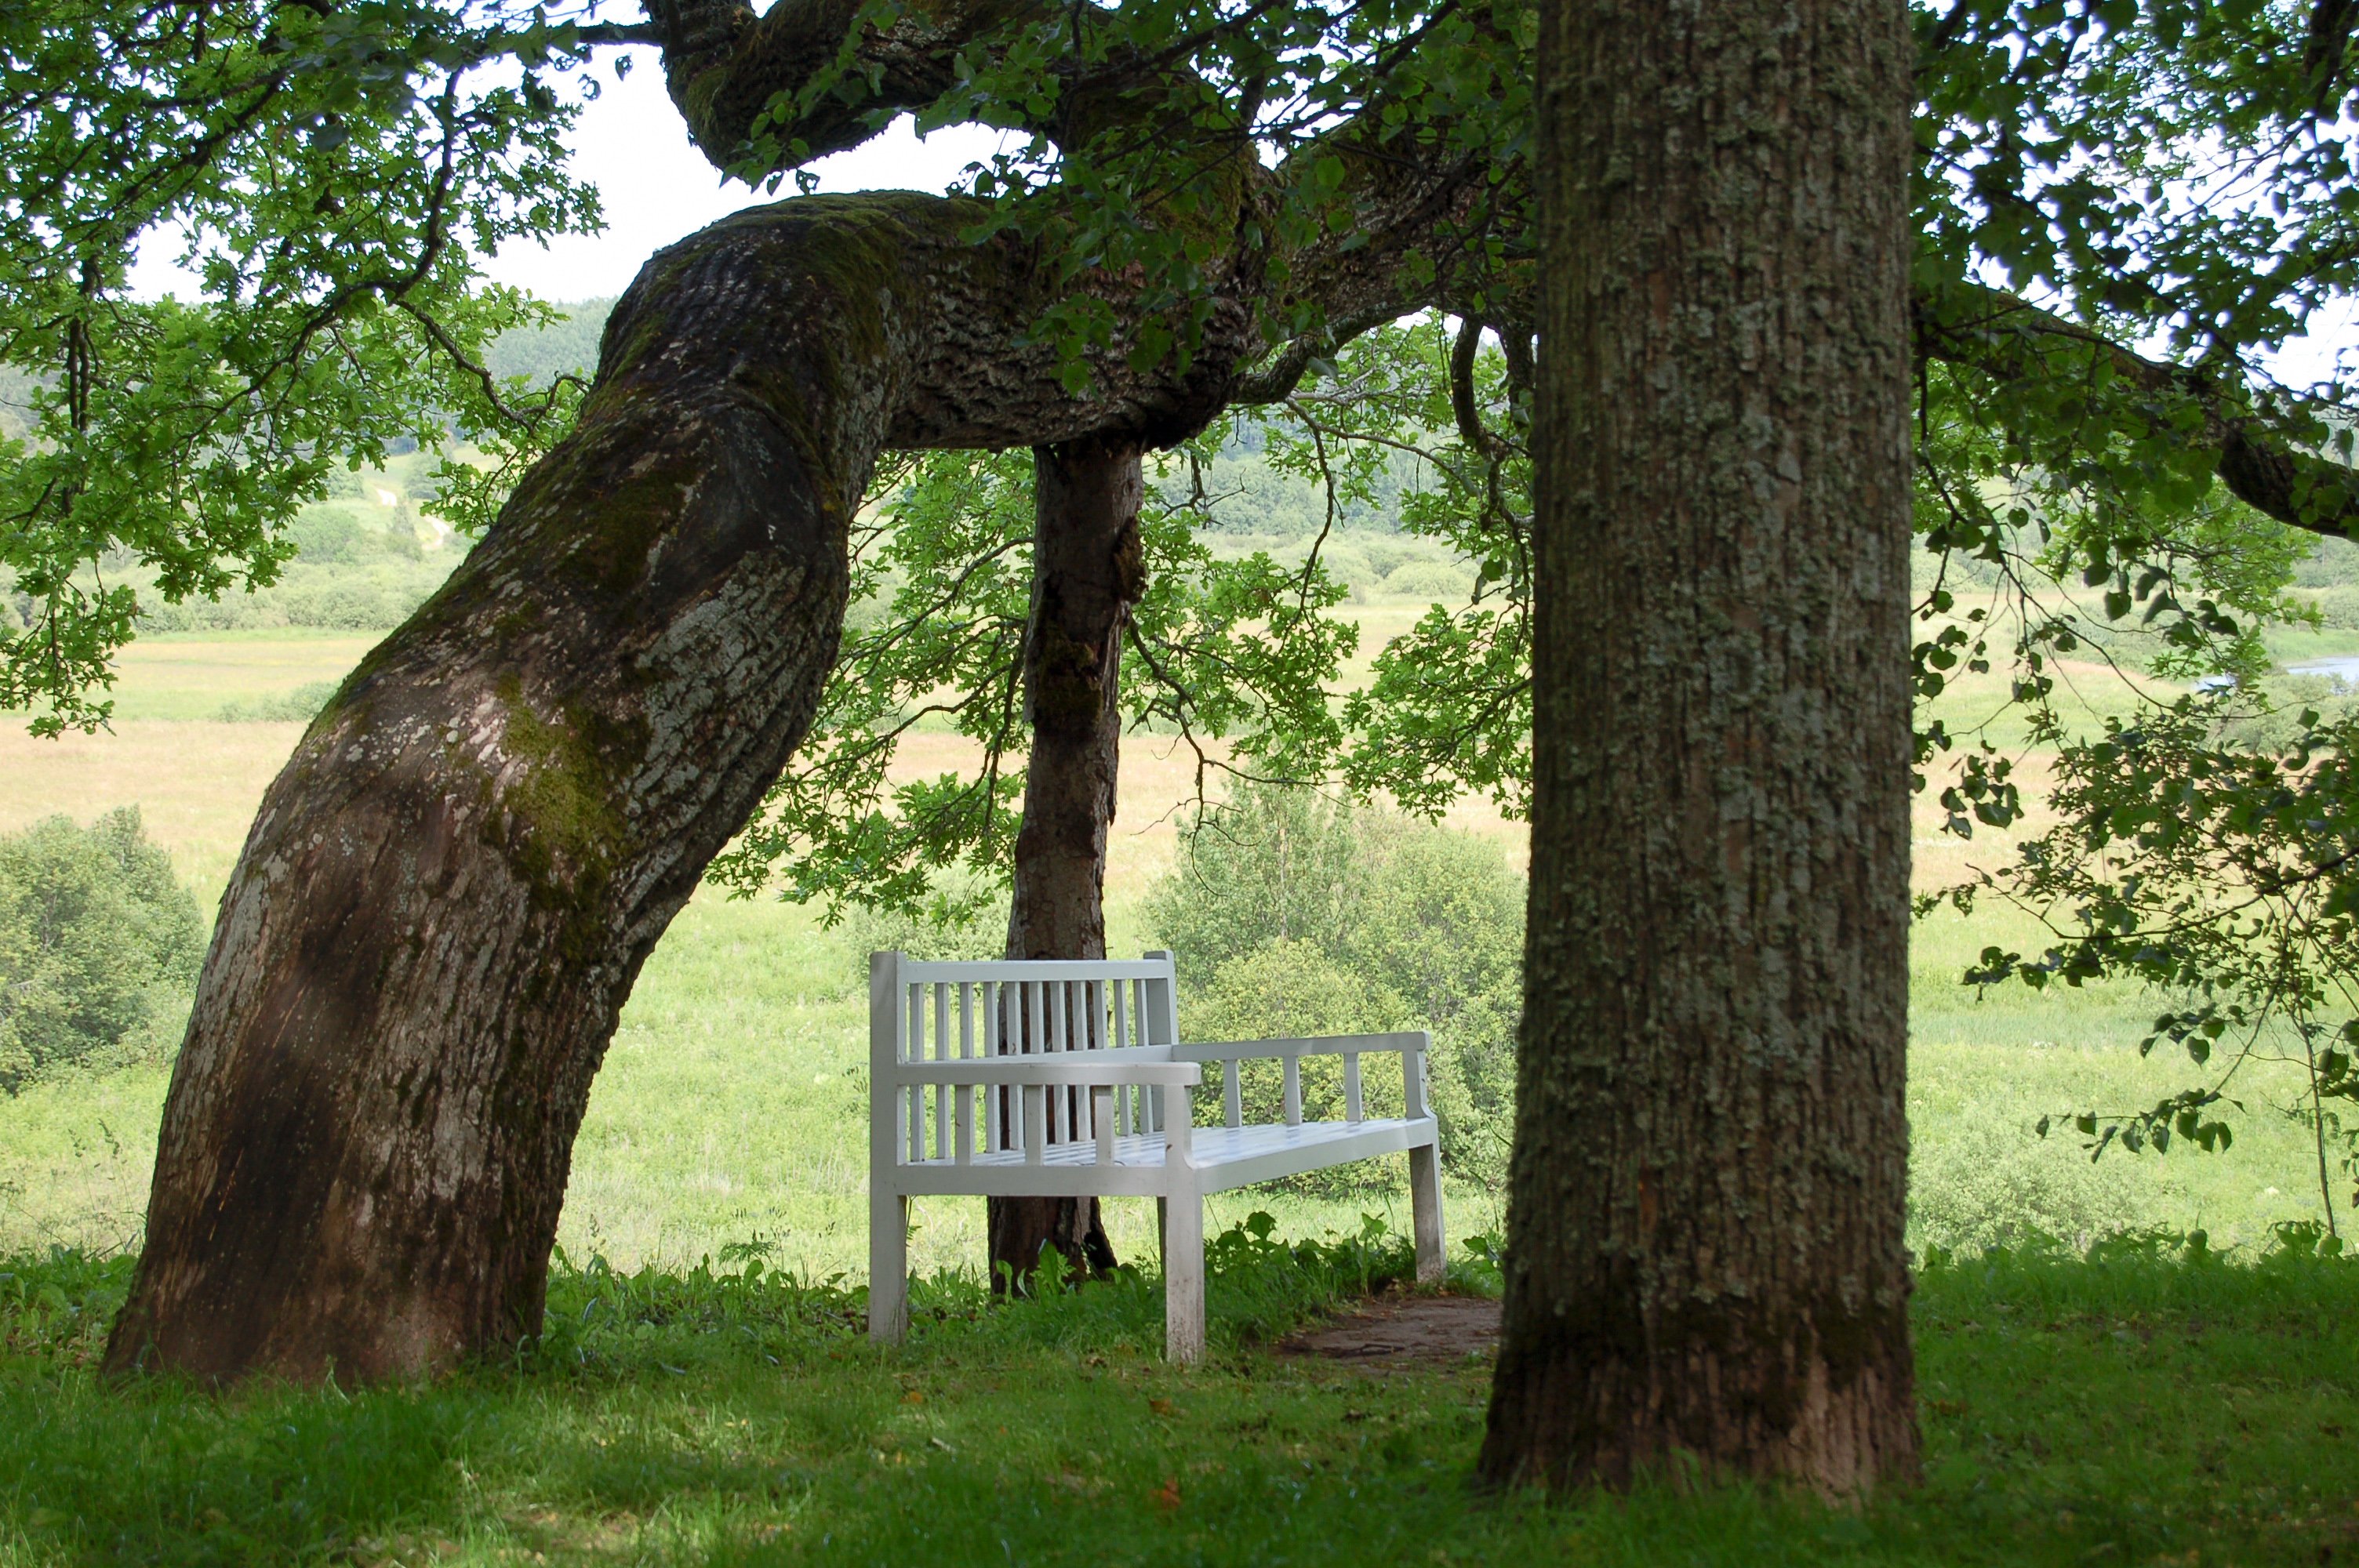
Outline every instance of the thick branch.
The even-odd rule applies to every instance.
[[[2243,384],[2223,384],[2207,369],[2174,365],[2144,357],[2096,331],[2000,290],[1979,289],[1950,300],[1918,302],[1917,337],[1919,354],[1981,373],[2003,383],[2114,380],[2147,395],[2138,411],[2158,434],[2177,441],[2198,440],[2218,454],[2218,477],[2239,500],[2284,524],[2331,536],[2348,536],[2359,517],[2359,470],[2302,448],[2254,404]],[[2196,431],[2187,431],[2174,415],[2190,406],[2201,420]]]
[[[953,83],[952,66],[961,48],[996,27],[1027,15],[1047,15],[1036,0],[951,0],[923,15],[907,11],[889,29],[864,27],[852,36],[864,0],[782,0],[759,17],[743,0],[647,0],[649,19],[661,42],[668,88],[697,146],[717,168],[732,168],[776,97],[795,92],[843,58],[855,77],[874,81],[870,91],[853,103],[828,92],[803,112],[766,128],[785,141],[799,139],[813,157],[861,145],[877,133],[870,119],[874,112],[909,109],[929,102]]]

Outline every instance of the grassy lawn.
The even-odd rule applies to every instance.
[[[744,1270],[666,1275],[561,1271],[552,1294],[552,1336],[536,1357],[419,1388],[210,1393],[167,1382],[105,1387],[88,1368],[124,1270],[68,1260],[0,1281],[0,1564],[149,1563],[2317,1563],[2359,1554],[2359,1264],[2282,1256],[2244,1265],[2119,1245],[2092,1257],[2002,1254],[1928,1269],[1915,1302],[1928,1464],[1924,1487],[1854,1515],[1745,1487],[1549,1505],[1531,1496],[1479,1496],[1469,1485],[1487,1385],[1481,1361],[1378,1371],[1270,1353],[1267,1336],[1351,1283],[1283,1256],[1235,1257],[1212,1280],[1214,1356],[1192,1372],[1161,1365],[1151,1281],[997,1310],[955,1281],[922,1294],[910,1346],[878,1354],[851,1326],[860,1296]]]

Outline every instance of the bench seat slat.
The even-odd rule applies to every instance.
[[[1155,1134],[1114,1139],[1114,1163],[1099,1164],[1095,1141],[1047,1146],[1038,1163],[1029,1162],[1023,1150],[978,1152],[968,1165],[934,1162],[901,1166],[895,1185],[906,1193],[1064,1195],[1158,1191],[1164,1181],[1165,1137]],[[1389,1119],[1354,1123],[1327,1122],[1193,1130],[1193,1162],[1201,1191],[1219,1191],[1392,1152],[1431,1141],[1433,1122]],[[1036,1189],[1022,1184],[1048,1182]]]

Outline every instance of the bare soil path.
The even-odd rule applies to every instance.
[[[1280,1356],[1314,1357],[1359,1365],[1374,1371],[1489,1360],[1495,1351],[1500,1322],[1500,1303],[1495,1300],[1461,1296],[1381,1297],[1331,1323],[1299,1332],[1279,1342],[1276,1349]]]

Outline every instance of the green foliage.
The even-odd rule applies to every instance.
[[[452,430],[501,449],[542,442],[572,405],[502,387],[480,362],[485,343],[548,312],[515,290],[485,284],[475,266],[499,244],[596,227],[595,194],[564,170],[561,135],[574,114],[550,84],[583,57],[575,29],[522,7],[388,0],[323,8],[232,0],[161,7],[123,0],[45,0],[0,12],[0,355],[24,395],[0,443],[0,574],[13,579],[21,629],[0,629],[0,708],[36,708],[36,730],[103,724],[112,654],[134,632],[139,596],[107,563],[127,557],[168,604],[270,582],[293,550],[283,532],[305,505],[328,496],[340,470],[378,463],[405,438],[430,446]],[[195,298],[133,299],[128,269],[141,244],[171,245],[200,280]]]
[[[616,301],[613,298],[601,298],[555,306],[551,317],[505,331],[487,346],[484,358],[487,369],[504,381],[514,379],[536,389],[552,386],[561,378],[571,377],[586,383],[597,369],[603,329]]]
[[[1494,842],[1332,802],[1307,790],[1244,785],[1190,834],[1174,871],[1148,892],[1146,920],[1181,965],[1182,1033],[1192,1039],[1234,1039],[1422,1028],[1434,1032],[1433,1104],[1442,1125],[1444,1157],[1453,1172],[1488,1181],[1503,1176],[1512,1112],[1514,1032],[1520,1011],[1523,888]],[[1305,1106],[1340,1104],[1340,1066],[1332,1059],[1305,1065]],[[1277,1106],[1274,1069],[1248,1068],[1242,1086],[1259,1103]],[[1368,1062],[1368,1093],[1398,1097],[1397,1064],[1384,1080]]]
[[[2207,1078],[2149,1107],[2077,1109],[2069,1116],[2094,1158],[2111,1145],[2168,1152],[2175,1139],[2207,1151],[2228,1146],[2234,1132],[2218,1116],[2239,1070],[2253,1058],[2287,1054],[2304,1073],[2330,1231],[2335,1206],[2328,1178],[2330,1136],[2345,1173],[2359,1177],[2359,1142],[2332,1103],[2359,1103],[2359,997],[2353,990],[2359,940],[2359,779],[2351,760],[2359,713],[2304,710],[2288,744],[2257,747],[2223,731],[2244,700],[2234,694],[2147,708],[2133,721],[2108,719],[2100,737],[2060,743],[2056,800],[2064,820],[2023,846],[2018,861],[1980,883],[2044,914],[2057,940],[2038,957],[1989,946],[1969,981],[2078,986],[2112,976],[2143,981],[2170,1000],[2139,1047],[2180,1047]],[[1973,889],[1959,889],[1952,901],[1970,909]]]
[[[151,1025],[177,1023],[196,973],[203,934],[194,901],[174,876],[168,858],[147,838],[136,807],[103,816],[86,831],[60,816],[0,839],[0,1091],[13,1095],[33,1079],[76,1064],[98,1064],[161,1044],[148,1036]]]
[[[712,877],[745,895],[778,883],[788,899],[934,911],[951,920],[1009,874],[1029,730],[1021,701],[1023,648],[1030,606],[1031,461],[1028,452],[981,454],[937,453],[912,461],[879,486],[886,497],[854,535],[852,622],[810,732],[739,843],[713,864]],[[1313,563],[1289,569],[1259,550],[1241,559],[1217,559],[1196,535],[1198,494],[1178,503],[1150,496],[1140,523],[1147,575],[1122,657],[1121,701],[1131,724],[1174,730],[1197,749],[1201,774],[1240,765],[1283,774],[1316,767],[1341,738],[1324,696],[1356,633],[1323,615],[1344,590]],[[941,725],[981,744],[976,770],[889,786],[886,774],[905,739],[921,725]]]

